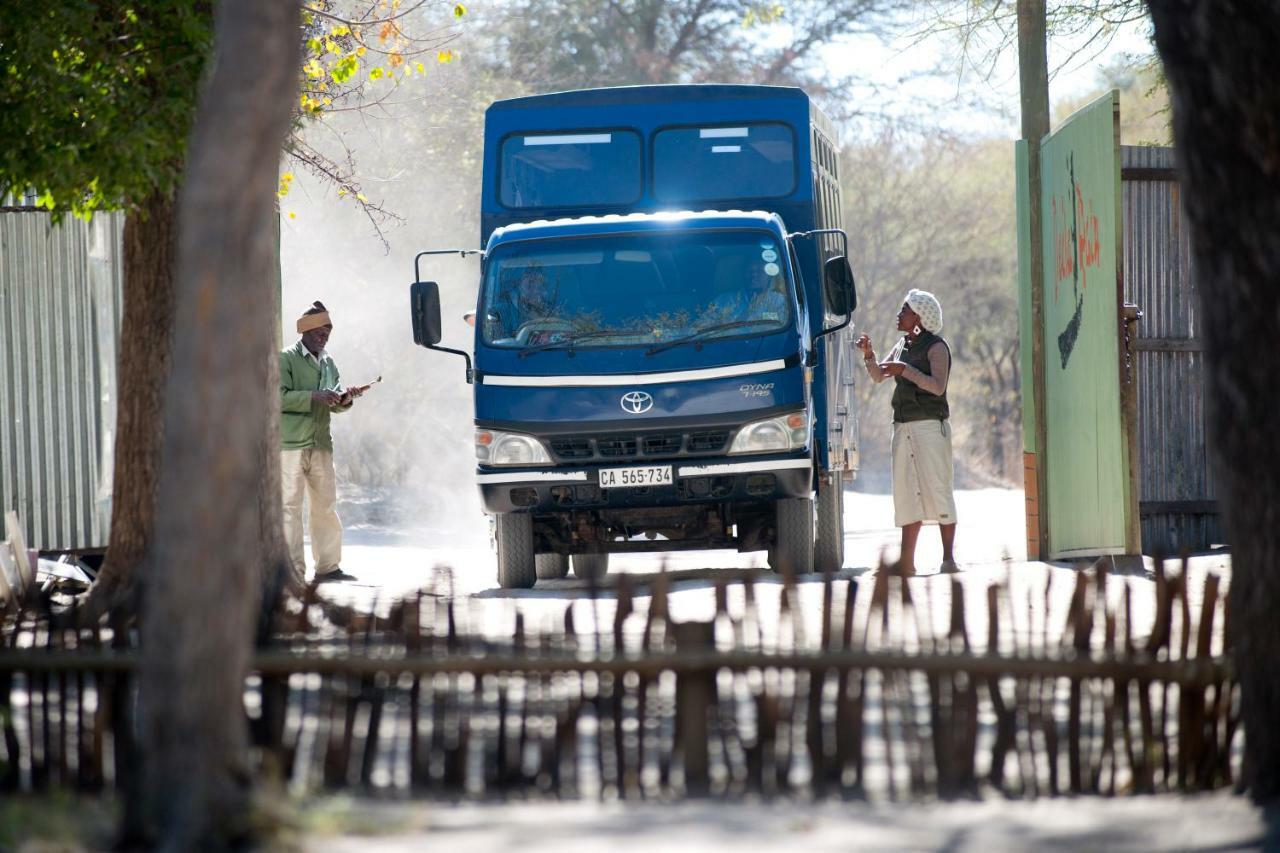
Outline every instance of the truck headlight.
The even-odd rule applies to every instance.
[[[809,429],[807,412],[798,412],[750,423],[740,429],[729,451],[730,454],[736,454],[787,451],[801,449],[807,445]]]
[[[513,465],[550,464],[552,461],[543,445],[536,439],[530,436],[493,430],[477,430],[475,434],[475,447],[476,457],[479,462],[490,465]]]

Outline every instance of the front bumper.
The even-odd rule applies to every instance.
[[[565,466],[517,470],[501,469],[478,469],[477,476],[483,507],[487,513],[536,512],[676,506],[725,502],[756,502],[791,497],[806,497],[812,494],[812,463],[809,456],[751,457],[672,460],[674,484],[657,486],[600,488],[598,471],[602,468],[628,467],[619,465]]]

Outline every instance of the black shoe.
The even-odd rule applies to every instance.
[[[353,581],[357,579],[355,576],[348,573],[339,568],[336,568],[331,571],[324,574],[315,576],[314,581],[316,583],[336,582],[347,581]]]

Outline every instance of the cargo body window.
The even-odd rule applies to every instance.
[[[790,195],[796,187],[795,138],[791,128],[782,123],[755,123],[729,127],[671,128],[657,131],[653,141],[654,197],[663,202],[689,202],[773,198]]]
[[[554,208],[633,203],[640,198],[642,185],[641,147],[639,135],[632,131],[612,130],[547,134],[515,134],[502,141],[499,178],[501,203],[508,208]]]

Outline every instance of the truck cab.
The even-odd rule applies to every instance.
[[[843,561],[843,483],[857,468],[851,337],[856,296],[842,233],[831,126],[800,89],[748,86],[654,86],[561,93],[496,102],[486,113],[480,276],[475,312],[474,367],[468,358],[467,379],[474,383],[476,476],[485,510],[493,516],[500,586],[521,587],[568,573],[598,580],[613,553],[702,549],[768,550],[770,566],[783,572],[834,571]],[[416,342],[440,350],[439,289],[421,277],[417,261],[410,298]]]

